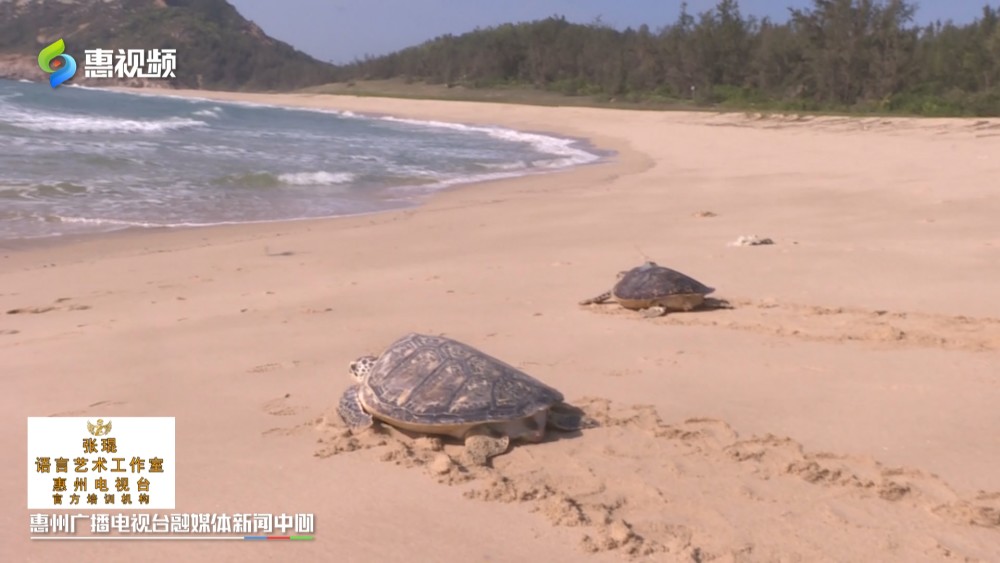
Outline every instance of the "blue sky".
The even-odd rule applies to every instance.
[[[573,22],[588,23],[600,16],[603,21],[618,28],[633,27],[646,23],[654,30],[675,20],[682,0],[283,0],[230,0],[245,17],[254,21],[270,35],[286,42],[320,59],[341,63],[366,54],[379,55],[413,45],[446,33],[457,34],[506,22],[528,21],[558,14]],[[923,0],[918,3],[917,22],[926,23],[939,19],[965,23],[971,21],[980,14],[987,0]],[[788,7],[802,7],[813,4],[808,0],[744,0],[739,3],[744,15],[767,16],[780,21],[787,19]],[[689,11],[696,13],[709,9],[716,4],[716,0],[688,0]],[[990,0],[989,5],[998,6],[997,0]]]

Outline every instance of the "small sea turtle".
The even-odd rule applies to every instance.
[[[645,317],[655,317],[664,315],[670,311],[690,311],[701,305],[705,297],[716,290],[680,272],[659,265],[648,260],[645,264],[619,273],[617,283],[611,290],[600,295],[580,302],[580,305],[602,303],[612,298],[625,308],[633,310],[642,310]]]
[[[543,439],[546,426],[565,431],[581,429],[582,412],[564,403],[561,393],[517,369],[466,344],[443,337],[410,333],[390,345],[379,357],[364,356],[350,363],[350,371],[359,383],[348,388],[339,401],[338,412],[349,427],[355,430],[371,426],[374,418],[406,430],[464,439],[466,459],[473,464],[484,464],[488,458],[506,452],[512,439],[538,443]]]

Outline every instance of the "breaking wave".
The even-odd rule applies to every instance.
[[[203,121],[178,117],[156,120],[138,120],[107,117],[96,117],[70,114],[62,115],[43,113],[34,114],[14,110],[0,111],[0,121],[24,129],[39,132],[94,133],[157,133],[208,125]]]

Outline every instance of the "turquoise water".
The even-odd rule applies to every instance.
[[[134,227],[181,227],[350,215],[416,205],[426,194],[457,184],[549,171],[598,160],[597,154],[573,140],[496,128],[356,115],[349,112],[319,111],[111,92],[82,88],[0,80],[0,239],[27,238],[105,231]]]

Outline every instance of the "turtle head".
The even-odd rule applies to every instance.
[[[363,356],[351,362],[349,368],[352,376],[360,382],[364,380],[366,376],[370,373],[377,359],[375,356]]]

